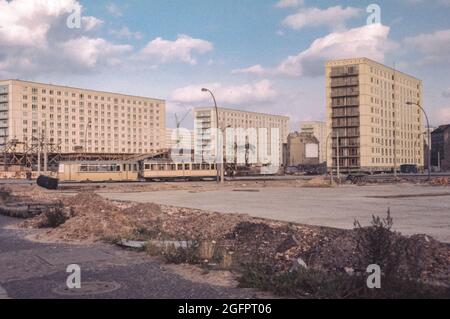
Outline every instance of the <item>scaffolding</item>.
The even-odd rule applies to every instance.
[[[85,153],[82,148],[78,149],[72,153],[61,153],[61,145],[53,143],[46,142],[44,137],[36,138],[33,137],[31,145],[25,142],[14,139],[9,140],[3,148],[2,156],[0,158],[0,167],[2,167],[4,172],[13,171],[54,172],[58,171],[59,162],[88,161],[131,161],[129,160],[137,161],[146,159],[169,158],[169,150],[160,150],[156,152],[147,154],[117,153]]]

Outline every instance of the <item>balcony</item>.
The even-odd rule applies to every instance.
[[[335,68],[331,71],[330,75],[332,78],[343,77],[355,76],[359,75],[359,72],[358,67],[354,66],[356,67],[340,68]]]
[[[351,88],[346,88],[336,89],[332,89],[331,96],[332,98],[341,97],[346,97],[359,96],[359,88],[357,87],[353,87]]]
[[[358,77],[354,76],[356,77],[342,78],[334,78],[332,79],[330,84],[331,88],[339,88],[344,87],[355,86],[355,87],[359,86],[359,81]]]

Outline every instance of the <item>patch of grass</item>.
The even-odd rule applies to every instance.
[[[450,289],[442,287],[435,287],[418,282],[400,279],[388,280],[384,275],[381,280],[382,284],[381,289],[369,289],[366,283],[367,277],[363,275],[349,275],[345,273],[330,273],[314,269],[299,268],[293,271],[283,272],[279,273],[274,271],[266,264],[248,264],[243,267],[241,276],[239,280],[240,287],[247,288],[255,288],[272,292],[280,296],[298,298],[331,299],[425,299],[429,298],[438,299],[446,299],[450,298]]]
[[[159,256],[163,257],[166,262],[172,264],[198,264],[203,261],[200,256],[199,246],[198,242],[187,242],[187,247],[178,247],[171,243],[167,243],[161,242],[161,244],[157,244],[149,242],[146,246],[145,249],[148,254],[152,256]]]

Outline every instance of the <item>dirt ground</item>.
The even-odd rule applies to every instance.
[[[355,252],[357,247],[356,231],[311,226],[254,218],[247,215],[224,214],[200,210],[150,204],[139,204],[111,201],[103,198],[89,190],[75,195],[62,191],[47,191],[35,186],[12,186],[4,188],[14,200],[29,201],[62,202],[67,220],[63,224],[55,228],[45,230],[38,235],[37,240],[60,242],[87,242],[106,241],[111,242],[123,239],[148,241],[152,240],[163,241],[194,241],[205,244],[211,258],[216,252],[220,252],[222,260],[230,258],[229,264],[236,267],[254,262],[256,258],[262,258],[277,270],[286,271],[298,265],[299,259],[309,267],[330,271],[345,271],[358,268],[358,257]],[[408,247],[417,252],[413,266],[419,269],[420,279],[450,286],[450,246],[436,241],[428,236],[419,235],[407,239]],[[47,216],[42,215],[22,222],[21,228],[41,228]],[[188,185],[184,184],[168,185],[170,187],[190,187],[207,188],[214,185],[194,184]],[[262,183],[240,183],[240,187],[264,187]],[[306,182],[312,187],[323,187],[320,180]],[[141,187],[164,187],[160,184],[139,186],[131,189],[138,191]],[[239,187],[235,183],[227,187]],[[125,187],[120,184],[111,187]],[[126,190],[130,192],[130,186],[126,186]]]

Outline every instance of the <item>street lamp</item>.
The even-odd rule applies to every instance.
[[[85,129],[84,143],[84,147],[85,159],[87,156],[87,133],[88,127],[90,127],[92,123],[93,122],[89,121],[88,122]]]
[[[326,155],[325,157],[327,161],[326,168],[326,176],[328,176],[328,151],[329,139],[333,132],[330,132],[327,137],[326,140],[326,145],[325,149],[326,151]],[[331,162],[331,185],[333,185],[333,159]]]
[[[410,102],[406,102],[406,104],[410,106],[414,105],[420,108],[424,114],[426,118],[427,122],[428,132],[428,180],[431,180],[431,136],[429,119],[427,114],[424,108],[418,103]]]
[[[217,155],[219,155],[219,147],[220,149],[219,140],[219,135],[220,131],[219,122],[218,108],[216,100],[214,95],[212,91],[206,88],[202,88],[201,92],[209,92],[213,99],[215,108],[216,118],[216,147]],[[216,167],[217,171],[217,181],[223,184],[224,182],[224,174],[223,155],[221,160],[220,158],[219,161],[220,163],[216,163]],[[220,164],[220,172],[219,169],[219,165],[217,165],[218,164]],[[219,176],[220,173],[220,178]]]

